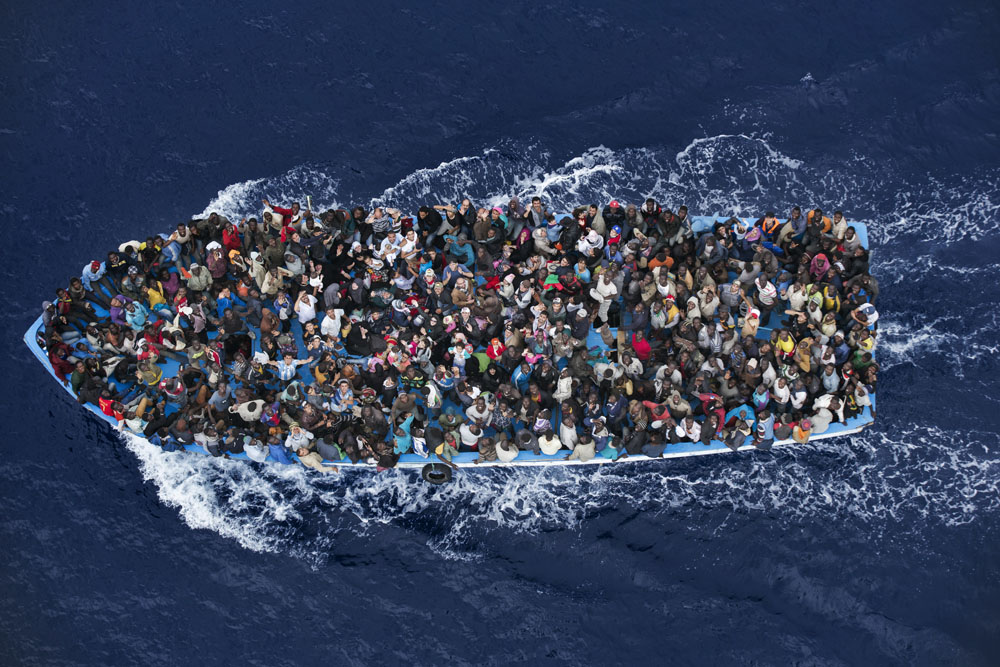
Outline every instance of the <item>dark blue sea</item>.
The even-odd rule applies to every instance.
[[[1000,274],[1000,8],[995,2],[735,2],[662,3],[530,2],[215,3],[180,0],[171,3],[9,2],[0,11],[0,205],[2,212],[3,457],[0,466],[0,665],[640,665],[1000,665],[1000,328],[996,295]],[[878,422],[862,435],[781,450],[600,468],[462,472],[451,485],[431,488],[410,472],[347,472],[330,481],[296,469],[165,453],[121,438],[72,402],[23,346],[21,336],[56,289],[111,247],[214,210],[236,219],[257,210],[261,197],[283,203],[311,196],[315,206],[382,203],[408,208],[471,196],[478,203],[514,196],[540,195],[554,206],[650,197],[703,214],[747,214],[817,205],[869,224],[880,295]]]

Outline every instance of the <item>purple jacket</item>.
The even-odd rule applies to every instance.
[[[111,321],[122,326],[128,326],[124,316],[124,305],[133,301],[129,298],[119,293],[115,298],[122,303],[122,306],[111,306],[110,311],[110,315]]]

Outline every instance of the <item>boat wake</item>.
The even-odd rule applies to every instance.
[[[886,525],[922,526],[934,521],[950,526],[970,523],[1000,508],[1000,463],[995,456],[998,440],[996,433],[949,431],[923,424],[890,434],[876,430],[845,441],[821,441],[803,448],[778,449],[771,455],[745,454],[707,459],[686,459],[593,469],[564,467],[460,472],[449,485],[436,487],[422,483],[416,471],[393,470],[380,473],[352,470],[325,478],[299,467],[262,465],[167,453],[137,438],[125,436],[145,479],[155,483],[161,502],[175,508],[190,528],[211,530],[252,550],[287,553],[320,564],[342,539],[342,530],[361,538],[384,526],[402,528],[444,557],[467,560],[489,555],[488,533],[534,534],[558,530],[579,531],[584,523],[610,511],[641,511],[654,519],[701,530],[715,522],[733,524],[732,516],[766,515],[787,528],[823,516],[858,524],[874,539]]]
[[[873,165],[861,157],[835,171],[818,169],[775,148],[767,136],[732,134],[696,139],[681,151],[649,148],[615,150],[601,146],[563,160],[535,143],[510,141],[415,172],[380,193],[357,191],[315,167],[301,166],[275,178],[255,179],[227,187],[205,208],[235,219],[256,213],[261,197],[278,202],[313,200],[316,209],[360,201],[412,210],[432,198],[446,204],[468,194],[480,206],[540,194],[552,209],[616,198],[637,202],[650,197],[703,214],[756,214],[767,208],[785,212],[794,204],[843,205],[849,218],[869,222],[874,274],[881,280],[880,360],[887,370],[879,387],[880,413],[874,429],[857,436],[761,454],[685,459],[601,468],[464,471],[442,488],[423,484],[415,473],[396,470],[379,473],[351,470],[327,478],[294,466],[271,466],[165,453],[137,439],[126,437],[145,478],[155,484],[162,502],[177,509],[188,526],[212,530],[252,550],[282,552],[323,563],[344,534],[362,538],[386,527],[402,529],[448,558],[475,559],[488,554],[488,534],[499,530],[519,534],[578,529],[606,512],[631,509],[704,527],[706,521],[730,522],[733,516],[762,514],[789,525],[821,515],[855,522],[872,536],[884,525],[967,524],[1000,509],[1000,460],[997,456],[997,429],[971,418],[957,419],[962,426],[945,431],[928,411],[906,406],[915,383],[926,382],[923,394],[982,384],[985,370],[995,376],[1000,337],[995,314],[957,311],[948,304],[969,302],[955,297],[996,281],[1000,266],[986,257],[978,242],[999,232],[988,223],[1000,213],[1000,171],[976,179],[886,190],[886,165]]]

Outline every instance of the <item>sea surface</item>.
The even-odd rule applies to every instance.
[[[1000,328],[997,293],[1000,276],[1000,7],[994,2],[634,2],[224,3],[177,1],[169,3],[9,2],[0,9],[0,154],[3,433],[0,469],[0,665],[643,665],[1000,665]],[[782,450],[599,468],[463,471],[450,486],[430,487],[410,472],[349,472],[327,480],[297,469],[169,454],[123,438],[76,406],[30,355],[20,338],[53,291],[110,247],[214,210],[236,218],[258,211],[259,200],[413,207],[471,197],[478,203],[501,201],[539,194],[553,207],[652,197],[703,214],[746,214],[816,205],[868,223],[881,292],[879,412],[875,427],[861,435]]]

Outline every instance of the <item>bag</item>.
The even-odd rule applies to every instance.
[[[259,400],[251,401],[231,406],[228,411],[232,414],[238,414],[246,423],[253,423],[260,419],[263,412],[264,402]]]

